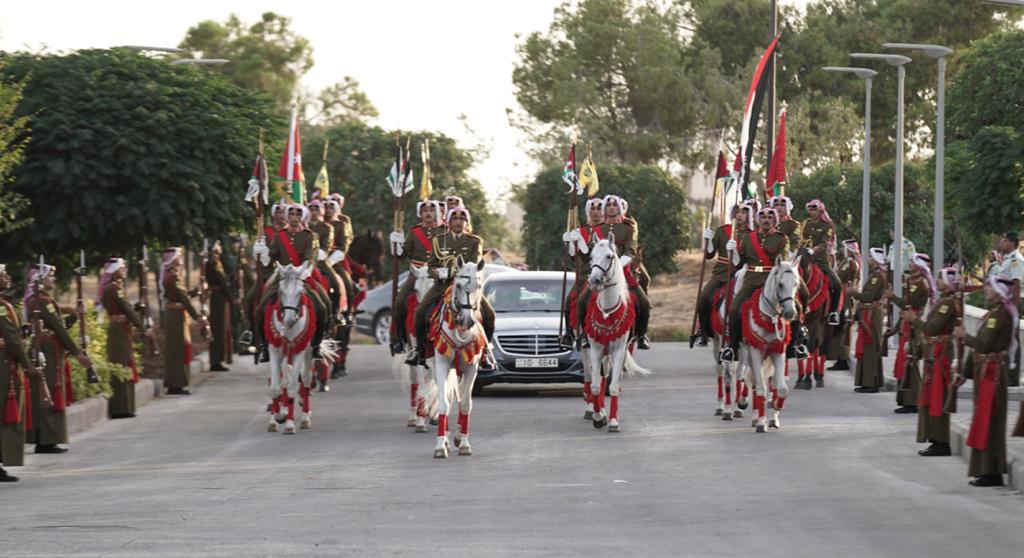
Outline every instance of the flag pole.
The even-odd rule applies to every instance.
[[[572,231],[575,220],[575,211],[577,200],[578,181],[576,177],[576,159],[575,155],[576,141],[573,139],[570,150],[570,158],[572,162],[573,182],[570,195],[570,203],[567,218],[566,232]],[[563,270],[563,275],[561,293],[561,309],[559,323],[558,339],[562,340],[563,332],[567,330],[566,325],[566,308],[565,299],[567,288],[567,278],[568,266],[567,262],[568,254],[568,245],[563,241],[563,253],[561,258]],[[574,289],[578,280],[578,277],[574,279]]]
[[[705,240],[701,246],[701,269],[699,279],[697,294],[698,303],[703,288],[706,266],[708,259],[706,256],[707,245],[711,240]],[[716,177],[711,200],[709,206],[709,210],[705,229],[709,227],[711,222],[711,215],[713,214],[719,189],[719,179]],[[691,350],[695,345],[698,314],[697,304],[695,304],[691,326],[691,334],[689,342]],[[701,332],[706,336],[710,332]]]
[[[401,215],[402,209],[402,202],[404,198],[404,184],[401,184],[401,164],[402,158],[400,138],[400,130],[396,135],[395,183],[401,188],[401,195],[395,195],[395,185],[392,185],[394,198],[392,203],[393,209],[393,230],[403,232]],[[395,308],[398,294],[399,261],[394,249],[392,249],[392,271],[391,308]]]

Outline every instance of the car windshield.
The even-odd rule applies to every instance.
[[[515,280],[490,281],[485,285],[484,293],[488,301],[496,312],[560,312],[562,296],[562,281],[550,279],[519,279]],[[572,289],[572,280],[566,282],[566,293]]]

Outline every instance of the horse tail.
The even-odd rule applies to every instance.
[[[339,351],[341,347],[341,343],[329,338],[324,338],[319,345],[321,357],[326,363],[331,364],[339,360]]]
[[[624,377],[629,378],[637,376],[648,376],[652,373],[650,370],[642,367],[635,361],[631,352],[627,350],[626,353],[623,369]]]

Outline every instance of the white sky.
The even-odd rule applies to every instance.
[[[508,123],[505,110],[516,106],[511,80],[517,34],[547,29],[559,0],[475,1],[463,0],[311,1],[221,0],[161,2],[113,0],[6,2],[0,14],[0,50],[42,49],[55,51],[134,44],[152,46],[177,46],[189,27],[202,20],[223,21],[233,12],[247,22],[255,22],[263,12],[272,11],[292,18],[293,30],[312,42],[315,64],[301,84],[316,91],[349,75],[357,79],[379,111],[378,125],[393,129],[437,130],[459,140],[471,141],[457,117],[463,112],[477,135],[491,145],[491,157],[472,171],[496,202],[512,183],[525,181],[536,169],[518,146],[519,134]]]

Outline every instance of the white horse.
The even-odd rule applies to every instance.
[[[728,301],[724,296],[721,305],[711,310],[717,314],[718,322],[722,329],[713,332],[712,340],[713,356],[715,360],[718,387],[717,402],[715,416],[721,416],[723,420],[730,421],[736,418],[742,418],[748,405],[749,389],[743,375],[746,365],[741,361],[736,362],[722,361],[720,357],[721,349],[725,346],[727,330]],[[741,285],[746,272],[746,267],[742,267],[734,276],[736,285]],[[735,401],[736,408],[733,407]]]
[[[629,346],[630,334],[635,318],[635,309],[627,287],[626,278],[614,245],[614,237],[610,234],[608,239],[598,241],[591,250],[590,259],[591,266],[588,279],[591,295],[584,328],[590,343],[590,348],[584,358],[589,358],[591,370],[598,373],[591,379],[591,399],[593,407],[592,425],[596,428],[603,428],[606,424],[611,432],[619,432],[621,428],[618,418],[618,402],[621,391],[621,380],[623,375],[650,374],[648,370],[639,366],[633,358]],[[611,395],[610,408],[605,416],[604,401],[606,387]]]
[[[477,375],[479,363],[488,343],[480,319],[479,310],[482,293],[481,285],[484,263],[483,259],[478,263],[465,263],[460,266],[450,288],[450,297],[439,304],[438,322],[433,324],[429,340],[434,347],[433,368],[435,383],[439,394],[437,439],[434,454],[434,458],[447,458],[450,444],[448,438],[448,417],[453,394],[459,406],[458,427],[454,442],[460,455],[470,456],[472,452],[469,439],[472,404],[472,389]],[[453,368],[459,379],[455,380],[449,376]],[[451,389],[453,382],[457,382],[457,392]]]
[[[755,385],[754,408],[756,414],[751,423],[759,433],[766,432],[766,428],[781,428],[780,413],[784,406],[789,390],[785,373],[786,348],[790,340],[790,321],[796,317],[795,298],[799,283],[797,267],[779,255],[759,295],[750,299],[750,309],[741,313],[744,329],[739,355],[739,360],[748,366],[748,381]],[[777,393],[773,400],[771,420],[766,422],[766,395],[769,390],[769,378]]]
[[[268,339],[270,362],[270,394],[272,401],[271,416],[268,425],[268,432],[277,432],[279,423],[284,421],[284,434],[295,434],[295,396],[301,396],[302,410],[300,429],[311,428],[311,412],[309,394],[312,377],[312,339],[317,324],[312,300],[305,292],[304,282],[312,273],[312,264],[308,261],[299,266],[287,265],[278,267],[275,273],[279,277],[277,299],[268,306],[264,320],[269,323],[271,334]]]
[[[400,353],[393,356],[392,366],[394,374],[401,378],[406,385],[409,393],[409,414],[406,426],[415,428],[416,433],[427,433],[427,420],[436,421],[437,409],[437,387],[427,366],[410,366],[405,364],[407,354]],[[429,290],[434,284],[434,279],[429,275],[427,265],[418,266],[414,264],[409,269],[415,278],[414,283],[414,291],[418,301],[422,301]],[[407,346],[415,348],[416,342],[414,328],[406,327]],[[410,309],[407,313],[407,320],[411,321],[413,313]]]

